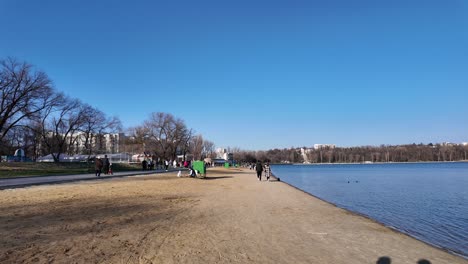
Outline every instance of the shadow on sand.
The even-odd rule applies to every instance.
[[[211,176],[206,176],[206,177],[202,179],[207,180],[214,180],[219,179],[234,178],[231,176],[217,176],[209,177]]]
[[[376,264],[391,264],[391,258],[386,256],[382,256],[384,257],[380,257],[376,262]],[[416,264],[430,264],[432,263],[428,260],[424,259],[420,259]]]

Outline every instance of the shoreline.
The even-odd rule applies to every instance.
[[[280,184],[257,180],[253,171],[246,169],[209,168],[206,179],[197,179],[186,177],[177,178],[176,172],[105,180],[68,183],[57,185],[46,185],[0,191],[0,233],[0,262],[5,263],[71,263],[271,263],[375,263],[379,258],[388,257],[395,263],[416,264],[418,260],[426,259],[434,263],[468,263],[467,260],[392,229],[370,219],[335,206],[288,184]]]
[[[447,248],[430,243],[430,242],[415,236],[409,233],[399,229],[396,227],[388,225],[377,220],[372,218],[368,215],[350,210],[346,208],[341,207],[331,202],[321,198],[313,194],[299,188],[287,182],[281,181],[283,183],[289,186],[314,198],[322,201],[330,205],[361,217],[363,217],[377,224],[381,225],[386,228],[388,228],[398,233],[400,233],[417,240],[426,244],[436,249],[438,249],[448,253],[462,258],[468,260],[468,255],[464,255],[460,253],[451,250]],[[272,177],[277,178],[272,172]]]
[[[453,163],[468,163],[468,160],[461,160],[457,161],[422,161],[402,162],[369,162],[349,163],[273,163],[270,165],[276,165],[281,166],[286,165],[284,166],[290,165],[288,166],[309,165],[313,166],[318,165],[316,166],[323,165],[366,165],[379,164],[377,165],[386,164],[427,164],[432,163],[436,164]]]

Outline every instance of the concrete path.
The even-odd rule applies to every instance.
[[[121,177],[134,176],[151,174],[158,173],[165,173],[165,170],[152,170],[150,171],[135,171],[117,172],[112,175],[107,175],[101,174],[101,177],[96,177],[94,173],[88,174],[67,175],[53,176],[40,176],[22,177],[14,178],[0,179],[0,189],[6,189],[19,188],[36,185],[50,184],[54,184],[67,182],[87,180],[100,180]],[[167,172],[176,171],[173,169]]]

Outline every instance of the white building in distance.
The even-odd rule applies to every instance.
[[[120,153],[120,146],[125,136],[123,133],[106,133],[100,137],[97,135],[92,135],[89,143],[94,150],[98,149],[105,153]],[[77,133],[73,136],[74,140],[70,140],[71,135],[66,139],[74,144],[68,147],[73,148],[74,152],[80,153],[86,150],[85,144],[85,133]]]
[[[218,159],[231,160],[233,159],[233,154],[228,152],[227,149],[222,148],[218,148],[217,150],[216,148],[216,155]]]
[[[323,149],[333,149],[337,146],[334,144],[314,144],[313,148],[316,150]]]

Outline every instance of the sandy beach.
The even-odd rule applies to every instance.
[[[0,191],[0,263],[376,263],[378,259],[385,256],[391,259],[391,263],[417,263],[421,260],[427,260],[434,264],[445,263],[468,263],[466,259],[453,255],[383,226],[369,219],[343,210],[309,195],[281,182],[259,182],[252,171],[245,169],[219,169],[209,169],[207,179],[177,178],[176,172],[135,177],[40,186]]]

